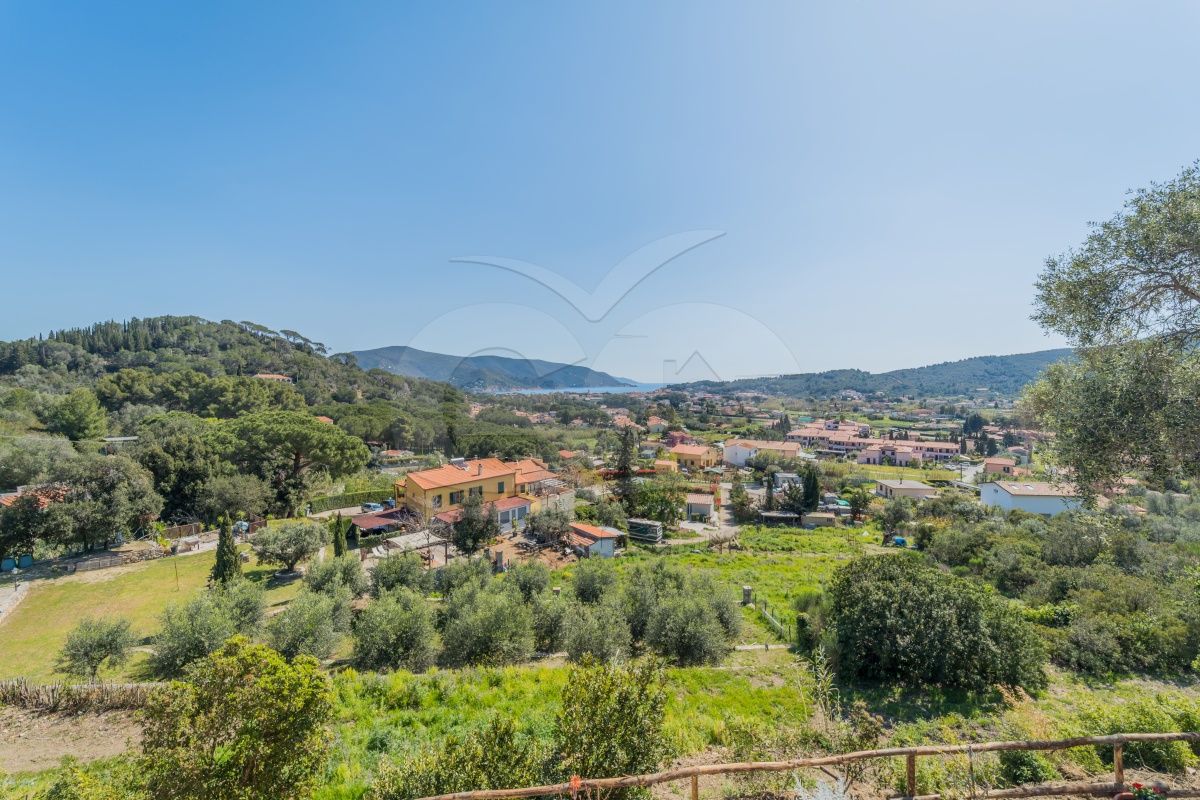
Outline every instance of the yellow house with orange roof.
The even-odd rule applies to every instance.
[[[518,465],[493,458],[470,460],[455,459],[450,463],[436,468],[410,473],[395,485],[396,501],[427,519],[439,513],[459,508],[468,496],[481,495],[484,503],[518,495]]]

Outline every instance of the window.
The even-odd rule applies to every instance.
[[[452,505],[461,504],[464,498],[464,493],[461,491],[452,491],[449,495],[449,503]]]
[[[483,486],[478,487],[470,487],[468,491],[470,496],[483,496]]]
[[[497,485],[497,490],[498,494],[503,494],[505,490],[505,483],[501,480]]]
[[[436,509],[442,507],[442,494],[433,495],[431,499],[431,507]]]

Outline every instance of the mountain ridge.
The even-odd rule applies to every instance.
[[[699,381],[676,385],[690,390],[723,393],[751,391],[792,396],[826,397],[844,390],[852,390],[867,394],[876,393],[931,396],[974,396],[980,393],[1007,396],[1015,395],[1048,365],[1072,356],[1073,352],[1069,347],[1019,354],[980,356],[925,366],[873,373],[855,369],[845,369],[724,381]]]
[[[471,390],[549,389],[572,387],[592,387],[634,385],[632,381],[580,366],[535,359],[526,359],[492,355],[458,356],[429,352],[406,346],[399,345],[350,352],[364,370],[381,369],[395,374],[449,383],[457,388]]]

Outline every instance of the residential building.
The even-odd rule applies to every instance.
[[[857,458],[857,463],[871,465],[883,465],[908,466],[911,461],[918,460],[919,457],[912,448],[902,441],[884,441],[859,451]]]
[[[495,458],[471,460],[455,459],[448,464],[436,468],[409,473],[397,486],[397,505],[403,502],[404,506],[428,519],[440,513],[458,508],[469,495],[480,495],[485,502],[518,495],[518,464],[505,462]],[[403,496],[399,488],[403,484]]]
[[[708,521],[713,517],[715,506],[715,500],[713,495],[701,493],[687,493],[686,498],[686,517],[688,521]]]
[[[795,442],[789,442],[738,439],[725,442],[723,458],[725,463],[744,468],[748,459],[753,458],[759,451],[768,450],[776,452],[782,457],[794,459],[799,457],[801,445]]]
[[[652,416],[648,419],[646,427],[649,432],[654,433],[662,433],[666,431],[669,424],[667,420],[657,416]]]
[[[681,444],[692,444],[696,443],[693,436],[688,432],[680,430],[681,431],[667,431],[662,438],[662,443],[667,447],[672,447]]]
[[[987,475],[1000,474],[998,475],[1010,476],[1014,475],[1014,470],[1017,462],[1013,459],[999,458],[985,458],[983,464],[983,473]]]
[[[441,516],[459,509],[468,496],[479,495],[485,504],[492,504],[502,524],[511,523],[543,508],[559,508],[573,518],[575,492],[539,459],[525,459],[515,462],[505,462],[495,458],[472,460],[456,459],[440,467],[410,473],[396,483],[395,493],[397,505],[418,513],[425,519],[438,518],[451,524],[459,518],[456,514]]]
[[[685,468],[691,471],[704,469],[717,466],[720,461],[720,454],[713,448],[702,445],[684,445],[680,444],[671,448],[669,452],[675,457],[681,468]]]
[[[1050,517],[1066,511],[1082,508],[1082,499],[1071,485],[1043,482],[1022,482],[998,481],[980,485],[981,496],[980,503],[986,506],[996,506],[1006,510],[1018,509],[1032,513]]]
[[[819,421],[792,431],[786,437],[787,441],[799,444],[803,447],[842,456],[893,443],[910,449],[905,458],[918,458],[923,461],[947,462],[959,453],[959,446],[953,442],[915,439],[883,439],[871,438],[869,425],[862,423],[839,423],[831,421]],[[872,461],[859,460],[859,463],[880,463],[881,454],[876,453],[871,455]]]
[[[582,557],[598,556],[604,558],[612,558],[615,554],[615,543],[622,533],[612,528],[594,526],[576,522],[571,522],[570,531],[566,536],[567,543]]]
[[[802,480],[799,474],[793,473],[778,472],[774,474],[774,486],[776,490],[783,490],[789,485],[793,484],[802,485]]]
[[[490,509],[495,514],[502,529],[507,530],[517,521],[525,519],[531,511],[534,500],[527,497],[515,496],[504,498],[485,504],[485,509]],[[463,508],[437,513],[434,518],[452,527],[462,518]]]
[[[918,501],[936,496],[937,490],[933,487],[919,481],[899,479],[901,480],[880,480],[876,482],[876,495],[886,499],[891,499],[899,497],[907,497]]]
[[[656,459],[653,463],[654,472],[659,473],[673,473],[678,471],[678,462],[670,459]]]

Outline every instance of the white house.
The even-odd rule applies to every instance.
[[[714,498],[712,494],[694,493],[688,493],[686,496],[686,504],[687,520],[694,521],[699,518],[705,520],[711,519],[714,512]]]
[[[774,474],[774,488],[781,491],[791,484],[802,484],[802,480],[799,474],[795,473],[779,472]]]
[[[598,556],[611,559],[615,554],[615,544],[620,535],[620,531],[605,527],[598,527],[572,521],[569,525],[571,529],[566,538],[570,546],[582,557]]]
[[[771,450],[779,453],[780,457],[792,459],[800,457],[801,447],[800,443],[788,442],[736,439],[724,442],[723,459],[727,464],[739,467],[744,467],[747,460],[762,450]]]
[[[900,480],[877,480],[875,494],[886,499],[893,499],[899,497],[908,497],[917,501],[928,499],[937,495],[937,489],[929,485],[919,481],[899,479]]]
[[[1042,482],[1017,482],[1004,481],[986,483],[980,486],[981,495],[980,502],[986,506],[997,506],[1005,510],[1017,509],[1049,517],[1065,511],[1077,509],[1082,506],[1082,499],[1070,485]]]

